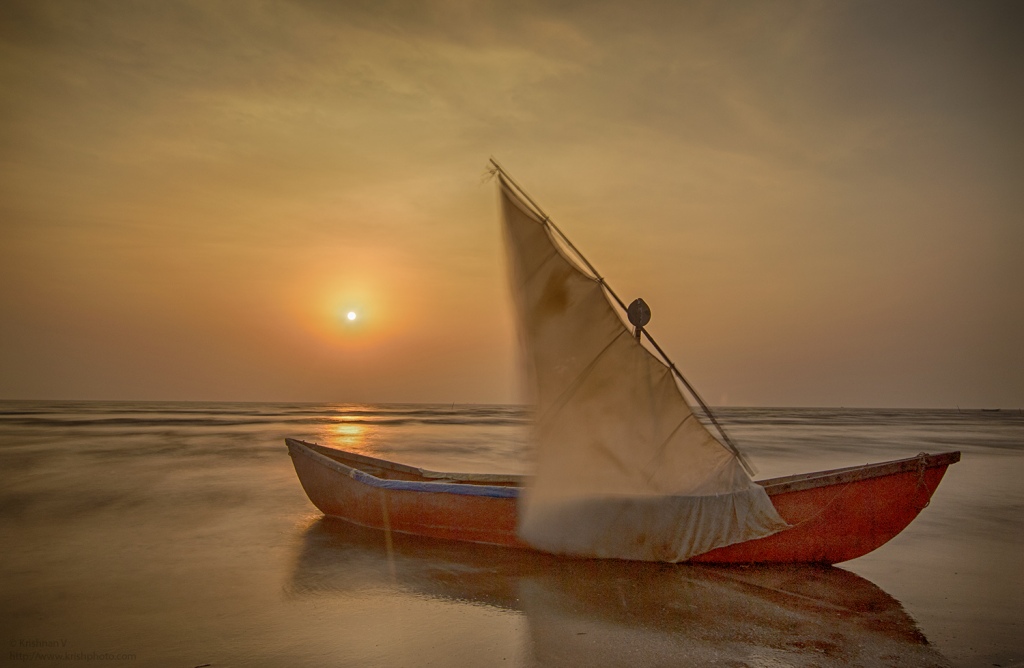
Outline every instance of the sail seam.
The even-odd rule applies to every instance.
[[[606,345],[576,377],[557,398],[543,415],[538,417],[538,423],[543,423],[551,413],[561,409],[568,401],[582,383],[590,374],[600,359],[621,336],[627,332],[624,328],[610,340]]]
[[[522,286],[528,285],[541,271],[550,260],[559,256],[557,250],[553,250],[549,255],[545,256],[543,260],[537,264],[536,268],[526,277],[521,282]]]
[[[589,279],[606,286],[605,280],[577,249],[572,244],[560,231],[546,215],[542,222],[544,226],[552,245],[560,255],[583,275]],[[585,272],[573,258],[563,250],[563,244],[567,244],[569,249],[582,261],[589,273]]]
[[[611,292],[624,310],[625,306],[606,283],[597,270],[539,206],[532,199],[519,184],[512,180],[492,157],[491,161],[499,171],[499,181],[520,209],[535,219],[543,225],[556,251],[572,264],[578,267],[578,263],[563,250],[563,246],[568,248],[579,260],[592,275],[587,277],[596,280]],[[580,269],[580,273],[587,274]]]
[[[694,417],[692,412],[681,420],[672,431],[664,440],[650,460],[645,464],[644,469],[649,469],[652,464],[663,454],[671,440],[675,435],[689,419]],[[650,483],[657,471],[651,471],[646,477],[646,482]]]

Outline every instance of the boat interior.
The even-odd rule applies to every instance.
[[[400,480],[424,482],[442,482],[494,486],[521,487],[526,483],[527,476],[513,474],[497,474],[442,472],[407,465],[365,455],[289,438],[285,439],[290,446],[306,448],[337,462],[384,480]],[[851,482],[912,471],[922,471],[929,468],[948,466],[960,460],[960,451],[932,454],[922,453],[914,457],[816,472],[799,474],[756,481],[771,495]]]

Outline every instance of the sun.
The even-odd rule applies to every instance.
[[[353,321],[357,319],[357,313],[353,311],[349,311],[346,316],[349,321]]]

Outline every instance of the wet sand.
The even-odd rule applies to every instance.
[[[307,528],[289,589],[296,597],[343,597],[368,588],[389,590],[395,595],[490,607],[524,616],[532,658],[543,665],[677,665],[682,656],[694,664],[751,665],[870,665],[935,666],[947,665],[897,600],[864,578],[839,568],[805,566],[732,568],[564,559],[526,552],[466,546],[395,535],[389,546],[379,533],[334,520],[318,519]]]
[[[906,415],[838,443],[818,432],[816,456],[808,458],[802,438],[823,427],[807,416],[788,425],[733,416],[733,432],[745,441],[767,477],[783,466],[802,470],[874,460],[889,437],[913,442],[910,448],[938,450],[945,440],[962,441],[963,461],[951,468],[928,509],[901,535],[872,554],[837,567],[725,568],[559,559],[538,554],[391,536],[322,518],[304,498],[281,440],[285,434],[322,440],[351,437],[352,431],[337,431],[338,420],[243,419],[229,408],[210,419],[182,425],[164,417],[115,423],[100,415],[54,424],[9,420],[0,427],[0,528],[4,536],[0,606],[4,665],[56,666],[91,659],[112,666],[262,666],[305,665],[379,666],[686,665],[757,666],[1014,666],[1024,662],[1024,577],[1018,563],[1023,547],[1021,422],[992,423],[983,438],[978,424],[910,426]],[[462,451],[436,448],[422,455],[436,464],[467,459]],[[391,448],[382,435],[367,449]],[[437,442],[456,426],[438,427]]]

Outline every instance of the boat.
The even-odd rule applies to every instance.
[[[518,499],[527,480],[525,476],[434,471],[290,438],[285,440],[298,477],[309,499],[325,515],[377,530],[440,539],[524,549],[533,549],[517,535]],[[756,482],[766,491],[777,511],[792,528],[761,538],[725,546],[689,558],[692,563],[742,564],[755,563],[797,563],[836,564],[865,555],[895,537],[928,505],[948,466],[960,460],[959,451],[932,455],[928,454],[886,462],[762,480]]]
[[[309,498],[324,514],[385,531],[535,550],[566,556],[664,562],[836,564],[868,553],[901,532],[927,504],[949,465],[960,459],[957,451],[755,482],[750,464],[705,402],[649,332],[651,308],[640,298],[627,305],[553,221],[494,159],[491,171],[497,179],[511,283],[534,418],[532,422],[533,469],[529,477],[431,471],[293,439],[286,441],[296,472]]]

